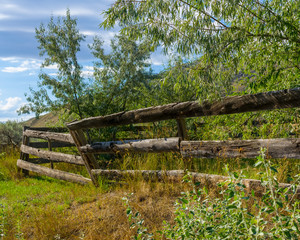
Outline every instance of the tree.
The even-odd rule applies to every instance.
[[[85,107],[88,101],[86,92],[88,89],[88,85],[84,80],[82,76],[82,68],[78,62],[77,54],[80,50],[80,43],[86,38],[79,31],[77,28],[77,20],[70,17],[70,10],[67,10],[66,17],[57,19],[56,22],[52,16],[47,26],[41,24],[39,28],[36,28],[36,37],[39,43],[40,56],[46,56],[41,67],[42,70],[39,76],[41,82],[38,83],[38,90],[30,89],[31,94],[26,98],[29,103],[20,109],[18,113],[24,113],[35,112],[37,116],[44,112],[56,111],[57,110],[67,109],[70,114],[74,113],[81,119],[85,117]],[[55,75],[47,73],[47,68],[53,66],[57,66],[57,74]]]
[[[8,121],[4,123],[0,123],[0,141],[1,145],[12,145],[16,147],[21,143],[22,137],[23,128],[22,124],[16,121]]]
[[[105,54],[103,47],[103,43],[100,38],[95,38],[93,43],[90,47],[93,54],[99,61],[95,62],[94,71],[94,84],[93,88],[94,104],[94,113],[101,115],[142,107],[150,105],[149,100],[146,95],[150,87],[150,81],[154,76],[151,71],[149,62],[150,54],[149,41],[144,41],[137,43],[129,39],[123,35],[116,35],[111,41],[111,51],[109,54]]]
[[[122,28],[122,32],[126,33],[131,39],[148,39],[152,44],[152,48],[162,45],[166,53],[171,50],[179,53],[184,56],[196,58],[194,64],[186,66],[191,75],[199,79],[199,90],[204,99],[211,94],[224,95],[232,93],[234,89],[250,91],[274,90],[299,86],[300,64],[300,21],[299,16],[300,1],[296,0],[287,1],[269,0],[264,1],[254,0],[204,0],[200,1],[192,0],[146,0],[142,1],[124,0],[118,0],[105,14],[106,19],[101,25],[107,29],[118,23]]]

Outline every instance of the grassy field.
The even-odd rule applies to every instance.
[[[0,239],[129,239],[134,233],[130,228],[125,211],[126,210],[122,198],[128,196],[131,192],[130,198],[133,205],[137,209],[145,216],[145,220],[151,231],[155,231],[161,227],[163,220],[172,220],[173,207],[175,200],[180,194],[184,187],[180,185],[156,183],[150,183],[132,180],[125,183],[109,183],[99,179],[100,187],[96,189],[93,185],[85,186],[74,184],[32,174],[25,179],[17,170],[16,165],[16,160],[19,156],[18,151],[14,151],[2,155],[0,163]]]
[[[83,186],[36,175],[31,173],[29,177],[24,177],[17,171],[16,162],[20,154],[15,150],[9,150],[2,154],[0,160],[0,239],[106,239],[129,239],[137,234],[138,227],[131,227],[125,212],[128,208],[122,199],[126,198],[131,208],[140,213],[144,220],[143,227],[154,234],[154,239],[161,238],[161,234],[156,232],[164,227],[163,220],[172,225],[176,222],[176,210],[175,201],[182,197],[181,193],[191,189],[190,184],[178,183],[170,183],[146,182],[139,179],[128,179],[123,182],[108,182],[103,179],[99,179],[100,187],[96,189],[93,185]],[[220,174],[224,173],[224,164],[228,164],[230,170],[245,169],[248,177],[258,177],[259,169],[253,168],[254,162],[241,159],[237,161],[229,160],[218,161],[210,160],[184,160],[174,156],[160,155],[156,158],[150,154],[141,160],[141,156],[126,157],[120,162],[111,163],[110,167],[114,168],[116,164],[122,169],[184,169],[199,170],[203,172],[216,173]],[[294,168],[297,164],[285,161],[285,162],[278,161],[281,170],[277,173],[279,179],[283,180],[298,170]],[[213,199],[219,194],[212,190],[209,194]],[[56,167],[66,169],[65,165],[56,165]],[[72,168],[73,171],[81,171],[80,169]],[[166,161],[172,157],[175,161]]]

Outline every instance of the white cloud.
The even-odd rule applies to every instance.
[[[88,36],[93,36],[91,37],[98,35],[99,33],[100,32],[85,30],[87,31],[81,31],[82,34]]]
[[[156,53],[152,53],[150,58],[149,63],[155,66],[161,66],[167,63],[168,61],[168,56],[164,55],[165,54]]]
[[[9,66],[5,67],[1,70],[2,72],[11,73],[23,72],[28,71],[30,70],[32,74],[32,70],[36,70],[40,68],[41,62],[40,60],[32,59],[25,59],[10,57],[6,58],[0,58],[1,61],[3,61],[7,62],[11,64],[18,64],[18,66]]]
[[[0,13],[0,20],[2,20],[11,18],[11,16],[9,15]]]
[[[83,70],[82,71],[82,77],[86,77],[86,78],[94,76],[93,75],[94,71],[94,67],[92,66],[84,66]]]
[[[51,70],[58,70],[58,65],[56,64],[51,65],[44,68],[46,69]]]
[[[15,63],[19,62],[19,58],[15,57],[0,57],[0,60],[3,61],[8,62]]]
[[[70,8],[70,12],[72,16],[92,16],[98,13],[98,9],[94,10],[85,8]],[[57,16],[65,16],[66,14],[66,9],[64,8],[65,9],[54,10],[52,13]]]
[[[11,32],[18,32],[31,33],[35,33],[35,31],[34,27],[30,28],[24,28],[23,26],[23,28],[15,26],[14,27],[8,26],[10,27],[1,26],[0,29],[0,31]],[[0,19],[1,21],[1,16]]]
[[[10,73],[23,72],[28,70],[28,68],[26,67],[6,67],[1,71],[3,72]]]
[[[6,101],[0,101],[0,111],[6,111],[18,108],[20,106],[22,99],[19,97],[10,97],[6,99],[4,100]]]
[[[114,37],[117,33],[118,35],[118,31],[106,31],[101,35],[101,39],[104,41],[104,45],[110,46],[111,41]]]

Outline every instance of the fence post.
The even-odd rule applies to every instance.
[[[52,146],[51,141],[52,140],[48,139],[48,150],[51,151],[52,151]],[[53,162],[54,161],[50,160],[51,169],[53,169],[54,168],[53,163]]]
[[[25,136],[24,137],[24,132],[30,127],[25,126],[23,127],[23,131],[22,144],[25,145],[29,145],[29,137]],[[20,155],[20,159],[23,160],[28,161],[29,158],[29,154],[23,153],[21,150]],[[20,171],[24,176],[28,176],[29,175],[29,171],[24,169],[20,169]]]
[[[81,156],[92,181],[95,186],[98,186],[98,182],[91,170],[94,169],[98,169],[99,167],[94,155],[92,154],[87,154],[83,153],[80,149],[81,146],[85,146],[87,143],[86,139],[82,130],[80,129],[78,130],[70,130],[70,133]]]
[[[186,123],[184,119],[182,118],[178,118],[177,120],[176,118],[178,130],[178,137],[179,137],[183,140],[189,139],[188,138],[187,130],[186,125]]]

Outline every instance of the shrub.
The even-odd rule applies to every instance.
[[[198,188],[199,183],[192,184],[190,175],[186,175],[184,180],[192,185],[192,190],[183,193],[181,198],[176,201],[175,208],[175,224],[164,223],[164,229],[157,234],[163,239],[270,239],[299,239],[300,233],[300,203],[296,198],[298,185],[300,177],[295,175],[294,183],[285,188],[280,188],[277,180],[275,174],[277,170],[270,160],[265,158],[265,150],[261,150],[260,154],[257,158],[256,167],[262,165],[264,170],[261,174],[261,178],[262,184],[265,190],[261,198],[255,197],[254,192],[248,193],[245,186],[242,181],[241,174],[228,172],[230,179],[218,185],[219,193],[215,196],[211,196],[206,188]],[[153,235],[149,233],[143,225],[143,221],[139,213],[132,210],[126,199],[127,213],[132,228],[136,229],[136,234],[134,239],[153,239]]]

